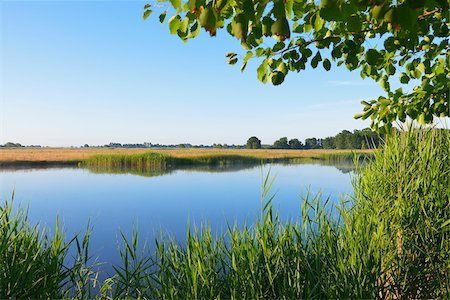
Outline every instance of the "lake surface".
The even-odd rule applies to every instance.
[[[224,231],[227,223],[252,224],[259,215],[261,204],[261,180],[270,168],[275,180],[271,191],[276,194],[273,207],[279,210],[281,218],[298,219],[301,211],[301,196],[308,192],[313,195],[321,191],[325,198],[329,196],[334,201],[338,201],[343,195],[352,193],[350,167],[346,166],[335,166],[315,164],[297,164],[291,165],[271,164],[269,165],[229,170],[179,170],[157,176],[144,176],[129,174],[94,173],[86,169],[72,168],[28,169],[16,170],[6,169],[0,170],[0,193],[3,199],[9,199],[15,189],[14,205],[29,206],[29,221],[34,224],[39,222],[53,229],[57,215],[68,236],[85,231],[88,222],[93,228],[91,247],[91,253],[102,261],[116,262],[118,258],[117,250],[119,230],[130,236],[134,224],[138,227],[141,240],[145,239],[152,243],[160,234],[169,235],[182,243],[185,239],[187,227],[204,223],[210,224],[213,232]]]

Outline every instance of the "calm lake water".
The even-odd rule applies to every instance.
[[[55,226],[56,216],[63,223],[68,236],[85,231],[88,221],[93,228],[91,247],[92,254],[99,257],[101,261],[114,262],[118,259],[117,250],[119,230],[130,236],[133,225],[137,225],[141,238],[149,241],[150,245],[161,232],[174,238],[182,243],[185,239],[187,227],[194,224],[209,223],[214,233],[226,229],[226,223],[251,224],[260,213],[261,202],[260,198],[262,176],[271,168],[271,174],[276,177],[271,191],[276,194],[273,207],[278,210],[282,218],[298,219],[301,211],[301,197],[309,190],[310,194],[321,192],[326,197],[330,196],[333,201],[339,201],[342,195],[352,193],[350,168],[346,166],[328,166],[316,164],[298,164],[292,165],[272,164],[261,167],[254,167],[237,170],[180,170],[159,176],[144,176],[129,174],[111,174],[93,173],[85,169],[72,168],[11,170],[0,170],[1,196],[5,199],[10,199],[15,188],[15,205],[29,206],[29,219],[34,224],[39,222],[51,228]]]

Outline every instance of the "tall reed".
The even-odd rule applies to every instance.
[[[377,284],[383,297],[420,298],[439,298],[449,296],[450,262],[449,235],[450,225],[450,136],[447,130],[411,130],[388,136],[383,151],[375,154],[375,163],[369,164],[355,181],[355,214],[359,219],[366,215],[370,226],[376,228],[382,275],[378,280]]]
[[[312,160],[328,162],[350,162],[354,159],[355,155],[362,160],[366,157],[371,157],[372,153],[347,152],[327,153],[317,153],[309,157],[291,158],[287,157],[273,158],[267,158],[255,157],[248,155],[225,155],[221,154],[186,157],[177,157],[165,154],[149,152],[148,153],[128,154],[104,154],[91,156],[83,161],[81,165],[97,172],[107,171],[116,172],[145,173],[146,171],[159,170],[170,170],[189,166],[204,167],[217,167],[221,168],[226,167],[250,165],[258,165],[262,163],[278,162],[293,163],[304,163]]]
[[[77,236],[69,241],[65,241],[62,228],[57,219],[53,235],[48,230],[37,225],[31,226],[28,221],[28,210],[19,207],[13,211],[13,200],[10,201],[4,201],[3,206],[0,206],[0,299],[16,299],[39,298],[59,299],[76,295],[80,298],[87,298],[94,296],[92,292],[96,284],[96,273],[92,269],[97,265],[92,263],[89,254],[89,230],[81,239]],[[70,245],[76,246],[76,255],[72,258],[68,258]]]

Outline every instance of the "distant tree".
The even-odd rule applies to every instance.
[[[305,148],[308,149],[316,149],[321,148],[321,144],[318,139],[313,137],[314,138],[309,138],[305,139]]]
[[[288,141],[287,137],[283,137],[278,140],[274,142],[273,147],[273,148],[278,149],[289,149],[290,147],[288,143]]]
[[[292,149],[302,149],[303,147],[303,146],[302,142],[297,139],[291,139],[289,142],[289,147]]]
[[[352,134],[351,132],[347,130],[344,130],[335,136],[335,144],[337,149],[347,149],[352,148],[348,146],[351,144],[351,138]]]
[[[259,140],[256,136],[252,136],[247,140],[246,147],[248,149],[260,149],[261,147],[261,140]]]
[[[85,143],[84,148],[89,148],[89,146],[90,145],[86,144]]]
[[[4,144],[4,147],[23,147],[20,143],[16,143],[8,142]]]
[[[326,138],[322,140],[322,143],[323,149],[335,149],[336,147],[334,137],[326,137]]]

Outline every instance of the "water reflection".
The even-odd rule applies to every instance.
[[[213,173],[232,172],[257,168],[262,167],[270,167],[271,163],[260,164],[262,163],[232,163],[234,164],[214,165],[205,165],[197,166],[193,165],[189,166],[180,166],[162,169],[133,168],[127,167],[101,166],[89,166],[85,168],[94,174],[128,174],[149,177],[168,175],[176,171],[193,171]],[[335,162],[323,160],[289,160],[285,161],[279,162],[277,164],[288,166],[291,165],[316,165],[333,167],[345,174],[355,171],[356,168],[354,163],[350,161]]]
[[[284,166],[295,165],[314,165],[334,167],[344,174],[347,174],[355,171],[356,167],[353,161],[347,159],[339,161],[307,158],[297,158],[295,159],[277,159],[272,162],[244,161],[232,161],[220,164],[204,165],[189,165],[173,166],[161,169],[154,169],[130,167],[100,166],[85,166],[74,164],[60,163],[56,162],[49,164],[18,164],[0,165],[0,172],[28,172],[44,170],[59,169],[85,169],[94,174],[128,174],[148,177],[152,177],[168,175],[178,171],[193,171],[213,173],[230,172],[235,172],[243,170],[252,169],[273,164],[286,165]],[[359,161],[363,165],[366,161]]]
[[[134,170],[91,170],[80,168],[66,168],[0,169],[0,193],[3,199],[10,199],[13,190],[15,190],[15,205],[29,206],[29,221],[34,224],[39,222],[51,229],[55,226],[56,215],[64,225],[68,236],[84,231],[88,222],[93,226],[92,241],[93,256],[99,256],[101,261],[114,262],[118,259],[116,249],[120,229],[128,236],[134,223],[138,225],[142,240],[153,241],[161,230],[183,243],[189,224],[209,223],[214,233],[226,229],[227,223],[252,224],[259,215],[261,204],[261,173],[265,174],[269,168],[276,178],[272,191],[277,193],[273,203],[281,218],[298,218],[301,211],[301,196],[308,192],[312,195],[321,192],[325,198],[330,197],[331,201],[339,201],[342,195],[353,193],[349,173],[355,167],[350,163],[333,164],[323,161],[309,161],[302,164],[282,163],[264,165],[262,173],[259,165],[224,165],[216,167],[188,167],[156,172],[145,172]]]

